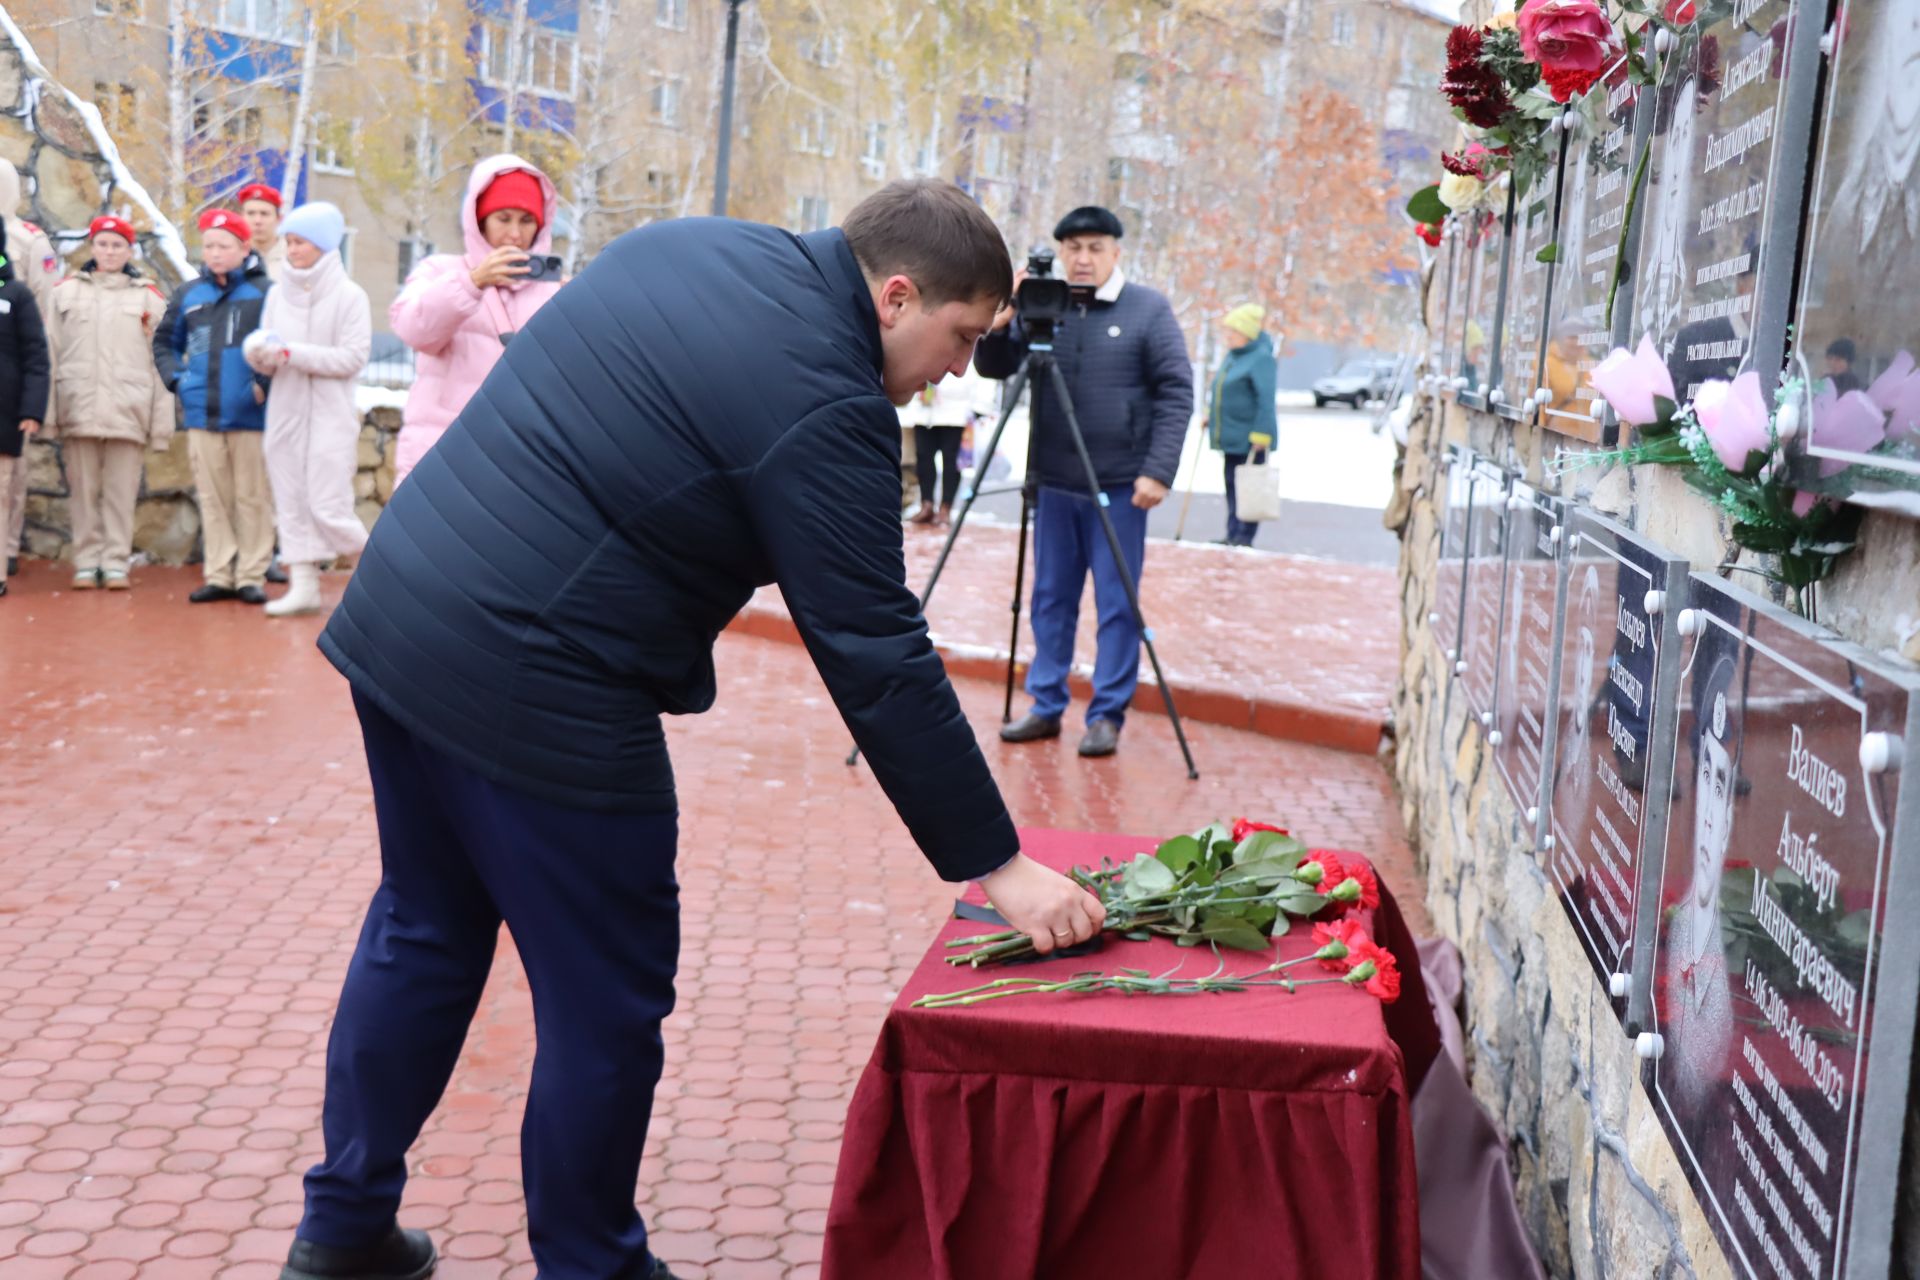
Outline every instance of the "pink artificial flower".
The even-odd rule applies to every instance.
[[[1867,390],[1868,395],[1881,410],[1891,413],[1903,386],[1914,372],[1915,361],[1911,353],[1903,349],[1898,353],[1885,371],[1877,378]]]
[[[1653,345],[1650,335],[1645,335],[1636,351],[1618,347],[1588,374],[1589,381],[1598,393],[1607,400],[1622,421],[1634,426],[1647,426],[1660,421],[1655,402],[1656,396],[1673,402],[1676,398],[1670,373]]]
[[[1573,73],[1589,73],[1596,79],[1618,53],[1614,31],[1601,5],[1592,0],[1527,0],[1519,12],[1517,26],[1523,52],[1546,73],[1566,78]]]
[[[1813,433],[1810,443],[1819,447],[1863,454],[1881,443],[1886,434],[1886,415],[1865,392],[1854,391],[1835,397],[1830,387],[1816,397],[1813,406]],[[1852,465],[1848,460],[1837,458],[1821,458],[1819,470],[1822,477],[1834,475]]]
[[[1802,490],[1796,490],[1791,510],[1796,517],[1804,518],[1812,511],[1816,504],[1831,501],[1823,495],[1813,492]]]
[[[1762,392],[1758,372],[1750,372],[1739,375],[1732,383],[1712,379],[1701,385],[1694,398],[1695,416],[1716,454],[1729,471],[1740,473],[1745,471],[1749,452],[1771,453],[1770,415]]]

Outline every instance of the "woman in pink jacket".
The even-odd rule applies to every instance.
[[[415,268],[390,310],[392,331],[418,353],[415,382],[409,394],[396,452],[395,483],[402,481],[458,415],[499,358],[507,342],[559,288],[558,260],[549,256],[558,192],[543,173],[515,155],[497,155],[477,163],[470,178],[462,210],[465,253],[430,255]]]

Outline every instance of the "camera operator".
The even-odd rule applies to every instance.
[[[1137,584],[1143,568],[1148,512],[1165,498],[1173,481],[1193,407],[1193,375],[1184,336],[1164,294],[1126,280],[1119,267],[1123,224],[1104,207],[1075,208],[1053,230],[1074,302],[1054,335],[1054,353],[1131,573]],[[1142,634],[1108,544],[1063,410],[1051,386],[1037,381],[1030,481],[1038,484],[1031,621],[1036,650],[1025,685],[1034,703],[1028,715],[1001,728],[1002,740],[1017,743],[1056,738],[1069,700],[1068,685],[1080,604],[1088,571],[1093,573],[1099,624],[1093,691],[1080,756],[1112,755],[1137,683]],[[996,317],[996,329],[979,344],[975,365],[985,377],[1010,378],[1028,353],[1027,335],[1011,308]]]

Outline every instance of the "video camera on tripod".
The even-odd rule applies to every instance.
[[[1090,301],[1095,291],[1091,287],[1077,286],[1052,276],[1056,256],[1051,250],[1037,249],[1029,253],[1026,277],[1015,292],[1014,307],[1029,344],[1050,345],[1057,323],[1066,317],[1071,307]]]

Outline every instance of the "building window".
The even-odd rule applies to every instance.
[[[804,196],[799,198],[796,209],[795,226],[800,233],[823,230],[829,226],[828,201],[822,196]]]
[[[449,56],[445,43],[434,38],[426,26],[409,23],[406,28],[406,60],[409,71],[416,75],[428,75],[441,80],[449,78],[450,72]]]
[[[432,243],[419,236],[411,235],[400,240],[397,247],[398,261],[398,270],[397,283],[404,285],[414,269],[419,263],[435,251]]]
[[[651,113],[655,121],[669,127],[678,127],[681,123],[681,102],[683,81],[678,77],[658,77],[650,94]]]
[[[1340,46],[1350,46],[1354,43],[1357,27],[1357,19],[1355,13],[1349,8],[1340,8],[1331,15],[1331,43]]]
[[[678,187],[677,174],[657,168],[649,168],[645,176],[645,201],[648,206],[655,209],[667,208],[678,200]]]
[[[978,176],[984,179],[999,179],[1006,177],[1005,144],[1004,136],[990,130],[978,143],[976,164]]]
[[[841,37],[836,33],[824,33],[804,38],[798,46],[802,59],[820,68],[831,68],[837,64],[841,50]]]
[[[137,21],[142,17],[140,0],[93,0],[93,14],[101,16],[115,16]]]
[[[340,16],[338,20],[326,26],[320,33],[319,51],[324,56],[337,61],[352,61],[355,56],[354,38],[357,19],[355,14],[347,13]]]
[[[687,25],[687,0],[656,0],[656,21],[657,25],[675,30],[685,30]]]
[[[110,135],[123,139],[135,133],[138,127],[138,97],[136,89],[132,85],[94,82],[94,99]]]
[[[226,31],[252,38],[287,44],[299,43],[303,37],[301,26],[303,10],[285,0],[217,0],[215,25]]]
[[[829,112],[825,107],[818,107],[802,115],[797,126],[794,149],[802,153],[832,156],[836,150]]]
[[[577,41],[572,34],[531,26],[526,33],[518,67],[519,87],[552,97],[572,98],[577,88]],[[509,28],[498,20],[481,23],[481,37],[476,66],[478,78],[491,85],[505,88],[507,78],[514,70],[509,54]]]
[[[934,176],[937,168],[934,145],[931,140],[923,140],[917,148],[915,160],[915,173],[924,176]]]
[[[315,172],[350,174],[354,171],[354,139],[358,129],[357,123],[350,121],[336,121],[324,116],[316,116],[312,126],[313,133],[312,161]]]
[[[863,167],[870,176],[877,178],[884,174],[887,151],[887,125],[882,122],[870,122],[867,126],[861,159]]]

